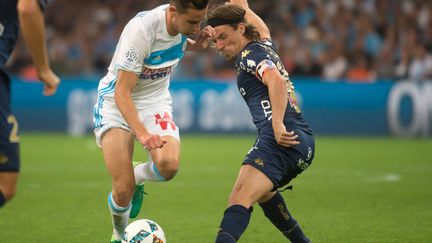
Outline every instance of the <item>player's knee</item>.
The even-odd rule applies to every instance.
[[[178,156],[171,156],[169,157],[165,157],[161,159],[158,165],[158,168],[159,172],[163,178],[167,181],[170,180],[175,177],[176,174],[178,170],[179,164],[179,160]]]

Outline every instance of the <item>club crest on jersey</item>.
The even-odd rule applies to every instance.
[[[168,112],[165,112],[162,117],[161,114],[156,114],[155,117],[155,122],[156,126],[158,124],[160,125],[162,130],[167,130],[168,128],[168,126],[169,124],[172,130],[176,130],[176,126],[172,118]]]
[[[166,67],[157,69],[152,69],[145,67],[143,67],[141,72],[139,76],[140,79],[149,79],[153,80],[165,77],[170,74],[171,74],[172,70],[172,69],[171,65],[170,67]]]

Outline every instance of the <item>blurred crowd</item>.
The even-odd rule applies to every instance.
[[[250,7],[266,22],[271,31],[272,38],[278,49],[282,60],[288,72],[293,76],[313,76],[329,82],[344,80],[355,82],[373,82],[379,79],[392,80],[400,79],[421,80],[432,78],[432,1],[428,0],[257,0],[249,0]],[[93,0],[89,1],[79,0],[52,0],[46,12],[47,32],[49,55],[54,70],[63,76],[87,76],[100,77],[105,74],[123,27],[138,12],[153,8],[169,0]],[[203,77],[221,80],[233,80],[235,76],[232,63],[228,63],[209,49],[204,55],[187,54],[175,73],[175,80],[192,79]],[[8,66],[14,73],[26,77],[34,75],[24,44],[20,41]],[[225,2],[221,0],[210,0],[211,6]]]

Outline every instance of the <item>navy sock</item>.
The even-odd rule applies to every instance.
[[[291,215],[288,210],[285,203],[283,198],[278,191],[271,199],[263,203],[259,204],[264,212],[265,216],[288,238],[292,242],[297,243],[310,242],[310,240],[305,236],[297,222]]]
[[[0,190],[0,208],[5,204],[6,200],[2,192]]]
[[[241,205],[233,205],[228,208],[224,211],[224,216],[220,225],[220,229],[215,242],[218,243],[228,243],[237,242],[240,237],[248,226],[251,215],[252,209],[248,209]]]

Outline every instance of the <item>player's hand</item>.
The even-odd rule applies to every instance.
[[[190,44],[194,45],[196,50],[201,51],[206,49],[207,48],[208,48],[210,40],[211,40],[214,38],[215,34],[215,30],[210,26],[206,26],[206,27],[199,32],[198,32],[196,40],[194,40],[188,39],[189,44]]]
[[[151,150],[159,148],[162,148],[166,142],[167,141],[163,140],[161,136],[156,134],[147,134],[137,137],[137,139],[146,149]]]
[[[55,94],[57,90],[59,83],[60,85],[60,80],[58,76],[49,68],[41,70],[38,70],[37,74],[39,79],[44,83],[44,87],[43,94],[46,96],[51,96]]]
[[[291,147],[300,144],[298,140],[297,141],[298,136],[292,131],[288,132],[287,130],[286,132],[286,127],[281,123],[282,124],[274,125],[273,124],[274,136],[275,134],[275,139],[277,142],[279,144],[285,147]]]

